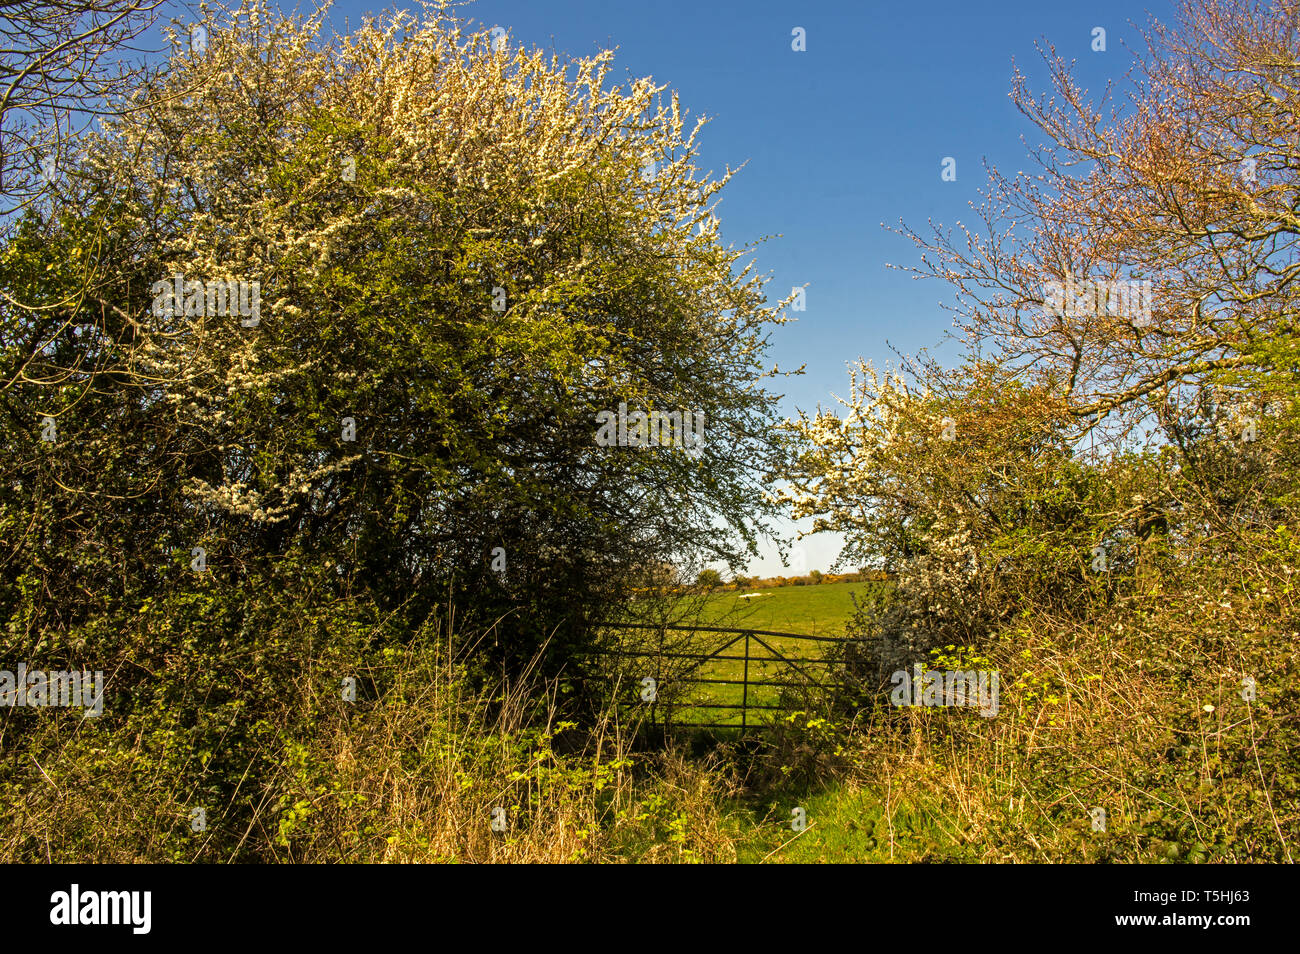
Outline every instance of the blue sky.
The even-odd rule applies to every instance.
[[[952,318],[940,305],[953,299],[950,288],[885,266],[916,264],[918,254],[909,241],[880,225],[972,222],[969,206],[985,182],[984,161],[1009,173],[1030,168],[1021,136],[1036,144],[1040,136],[1009,101],[1013,62],[1028,74],[1036,90],[1048,89],[1035,41],[1051,41],[1065,58],[1077,60],[1077,77],[1098,95],[1110,80],[1121,85],[1131,62],[1129,48],[1145,49],[1137,31],[1149,13],[1166,20],[1172,13],[1168,0],[1123,3],[1112,0],[1008,0],[993,5],[956,0],[888,4],[864,0],[788,3],[748,0],[630,2],[626,0],[481,0],[465,5],[462,15],[486,27],[503,26],[514,42],[578,56],[615,47],[617,77],[650,76],[676,90],[689,115],[713,118],[702,134],[702,166],[717,171],[749,162],[724,192],[718,212],[724,242],[739,244],[773,234],[756,252],[761,271],[771,272],[774,297],[808,282],[807,310],[774,334],[771,356],[783,369],[806,365],[806,374],[783,381],[784,412],[835,404],[832,393],[847,393],[847,364],[861,356],[883,366],[893,360],[890,345],[905,353],[940,345]],[[821,535],[802,541],[807,568],[826,569],[840,549],[838,537]],[[337,27],[385,7],[371,0],[338,0],[330,16]],[[784,570],[770,547],[748,570],[767,576]],[[956,159],[957,180],[944,183],[940,174],[944,156]],[[1106,29],[1106,52],[1092,51],[1093,27]],[[794,27],[806,30],[806,52],[790,48]],[[955,356],[950,344],[933,353]]]

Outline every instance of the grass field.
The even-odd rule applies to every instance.
[[[717,593],[706,604],[700,624],[736,628],[749,628],[823,636],[839,636],[853,611],[850,594],[855,592],[863,594],[882,585],[872,582],[795,586]]]

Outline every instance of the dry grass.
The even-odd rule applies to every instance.
[[[277,746],[256,752],[259,767],[225,784],[217,801],[187,774],[163,766],[192,766],[199,753],[175,753],[168,759],[63,712],[44,724],[44,736],[24,739],[25,750],[42,752],[41,765],[7,774],[0,832],[0,861],[77,861],[470,862],[694,861],[733,860],[736,852],[721,823],[722,774],[673,750],[637,753],[633,746],[636,726],[622,723],[613,709],[586,729],[560,720],[553,687],[525,678],[509,685],[472,689],[445,636],[386,653],[384,663],[358,677],[358,684],[383,686],[376,697],[348,702],[307,675],[298,682],[299,698],[285,702]],[[189,824],[191,806],[206,804],[207,829],[196,833]],[[504,810],[504,831],[493,830],[494,810]]]

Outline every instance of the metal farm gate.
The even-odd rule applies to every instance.
[[[638,705],[645,706],[648,724],[665,727],[746,729],[757,724],[762,713],[789,711],[795,704],[843,687],[831,680],[826,644],[842,644],[843,638],[758,630],[663,624],[617,623],[604,625],[603,629],[623,634],[640,632],[642,637],[632,640],[621,635],[615,644],[591,651],[604,662],[596,678],[607,679],[623,699],[626,693],[637,693]],[[693,645],[712,637],[715,644],[697,648]],[[654,680],[653,685],[643,682],[648,677]]]

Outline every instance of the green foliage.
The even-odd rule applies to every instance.
[[[697,586],[707,589],[715,588],[722,585],[723,580],[721,574],[717,569],[707,568],[699,572],[696,581]]]
[[[504,676],[546,678],[567,707],[594,623],[620,612],[646,565],[743,558],[773,508],[760,504],[755,471],[771,453],[774,396],[757,387],[768,330],[781,320],[737,251],[697,227],[723,185],[695,168],[696,139],[648,80],[613,89],[609,53],[571,63],[520,50],[504,58],[456,23],[392,13],[335,39],[322,35],[323,13],[287,18],[258,2],[209,22],[210,48],[202,58],[180,52],[157,77],[141,80],[130,111],[103,123],[56,195],[31,206],[0,249],[0,538],[0,620],[6,665],[105,671],[105,715],[74,733],[75,712],[0,710],[7,857],[264,859],[322,852],[336,821],[374,810],[376,793],[349,786],[318,734],[350,723],[339,681],[355,674],[361,699],[392,698],[391,657],[445,623],[467,692],[488,691]],[[593,812],[613,770],[562,760],[525,722],[508,739],[519,749],[458,752],[533,766],[507,786],[525,816],[577,785]],[[596,415],[619,406],[705,412],[702,452],[597,446]],[[247,326],[237,314],[168,314],[154,285],[180,274],[185,280],[259,283],[260,322]],[[375,820],[351,826],[347,849],[373,858]],[[60,821],[51,794],[80,786],[86,797]],[[424,836],[403,827],[387,850],[417,850]],[[645,151],[658,156],[664,173],[652,184],[640,175]],[[199,838],[188,827],[191,807],[204,807],[211,824]],[[429,710],[456,732],[452,706]],[[99,804],[115,815],[111,824],[91,823]],[[42,440],[44,417],[55,419],[57,438]]]

